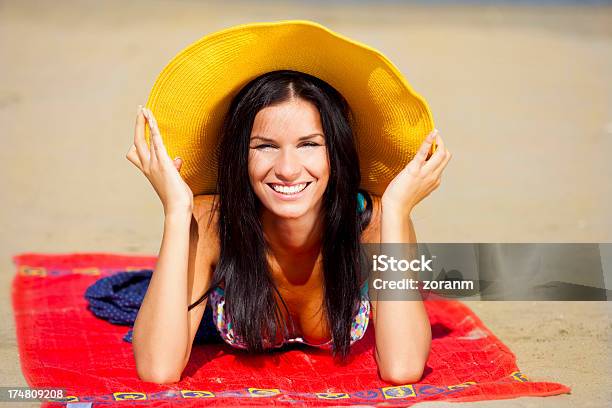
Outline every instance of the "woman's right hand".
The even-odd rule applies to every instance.
[[[133,144],[126,155],[127,159],[143,172],[152,185],[163,205],[165,215],[188,212],[190,215],[193,208],[193,193],[180,175],[179,172],[183,162],[181,158],[170,159],[165,147],[155,119],[151,111],[140,106],[137,115]],[[147,146],[145,138],[145,122],[150,128],[150,146]]]

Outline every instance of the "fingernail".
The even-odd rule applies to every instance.
[[[142,111],[142,105],[138,105],[137,114],[137,115],[141,113]]]

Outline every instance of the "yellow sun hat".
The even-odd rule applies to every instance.
[[[184,160],[180,173],[195,195],[216,193],[217,162],[216,151],[223,121],[232,99],[248,82],[265,73],[278,70],[293,70],[312,75],[328,83],[341,93],[348,102],[354,117],[353,127],[359,155],[362,188],[375,195],[382,195],[387,185],[414,156],[427,135],[434,129],[433,119],[426,101],[414,91],[398,69],[383,55],[375,49],[334,32],[316,22],[300,20],[285,20],[275,22],[253,23],[235,26],[207,35],[190,45],[173,58],[158,76],[146,105],[155,115],[164,143],[171,158],[179,156]],[[145,139],[149,140],[149,131],[147,126]]]

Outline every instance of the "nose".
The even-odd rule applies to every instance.
[[[299,159],[297,155],[294,151],[294,149],[288,148],[286,149],[282,149],[276,161],[274,168],[275,173],[278,178],[283,181],[290,182],[297,179],[300,175],[302,166]]]

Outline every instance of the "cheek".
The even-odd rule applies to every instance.
[[[322,149],[321,151],[314,154],[309,155],[305,160],[305,165],[311,173],[320,179],[324,179],[326,180],[329,176],[330,169],[329,162],[326,150]]]
[[[260,156],[255,153],[250,153],[248,159],[248,171],[251,181],[255,181],[265,175],[266,169],[265,170],[266,165],[266,161]]]
[[[256,190],[257,181],[261,178],[259,174],[261,172],[260,168],[261,164],[257,157],[249,153],[248,162],[248,171],[249,179],[252,189]]]

